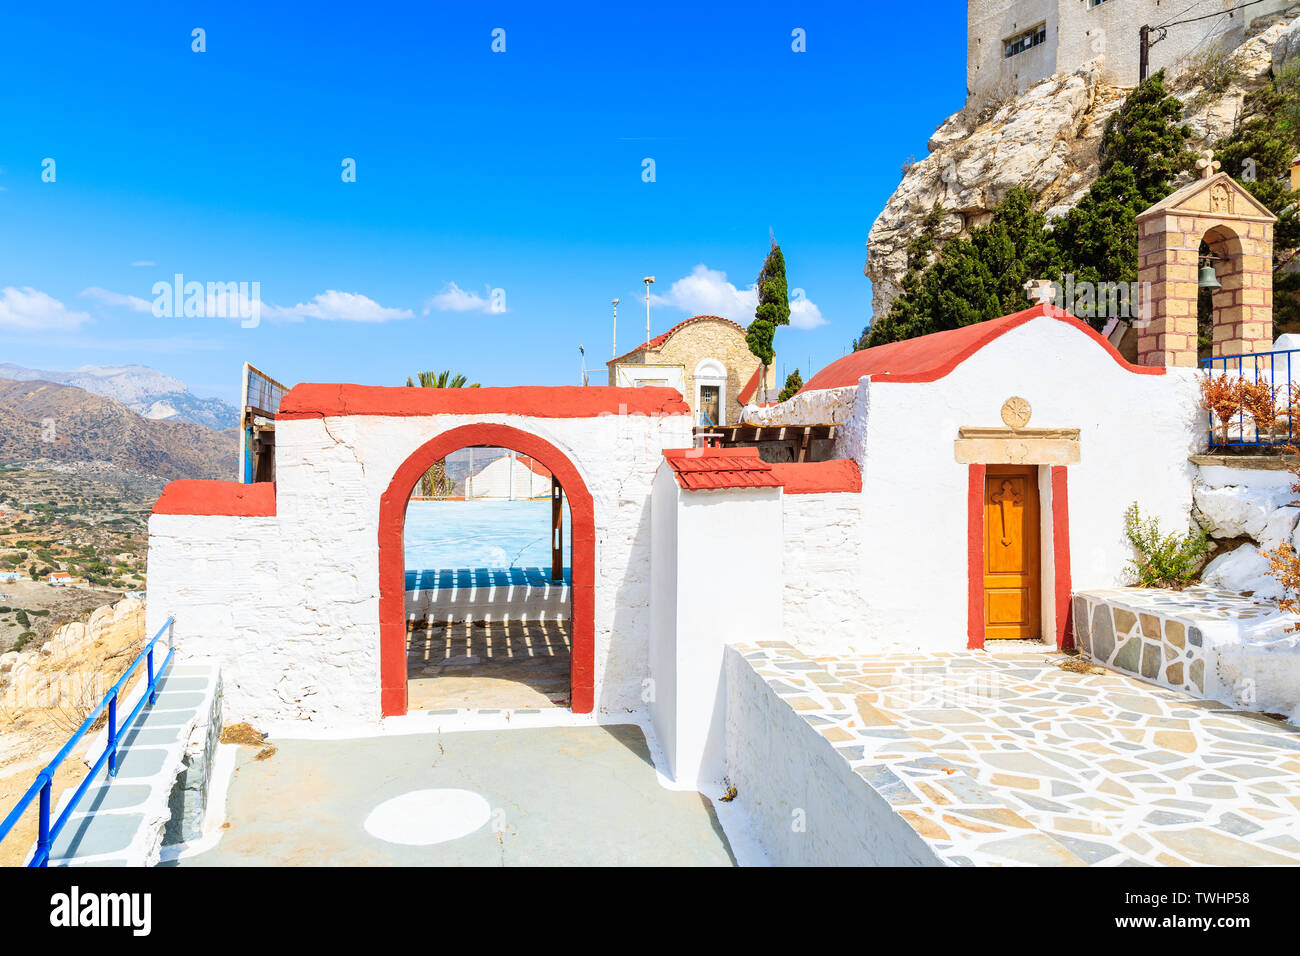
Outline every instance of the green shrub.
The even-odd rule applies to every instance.
[[[1135,501],[1125,512],[1125,533],[1137,552],[1137,559],[1129,563],[1129,568],[1137,577],[1140,586],[1182,589],[1195,579],[1210,548],[1210,544],[1204,531],[1195,528],[1184,535],[1161,533],[1158,518],[1143,519]]]

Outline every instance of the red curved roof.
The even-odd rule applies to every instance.
[[[1000,336],[1036,318],[1053,318],[1071,325],[1091,338],[1109,353],[1120,366],[1136,374],[1164,375],[1164,367],[1136,366],[1126,361],[1112,344],[1088,325],[1058,307],[1041,304],[1004,317],[854,352],[825,367],[800,389],[800,393],[825,389],[856,386],[860,378],[870,375],[874,381],[914,383],[935,381],[945,376],[963,361]]]
[[[607,365],[615,364],[647,348],[659,348],[673,335],[684,327],[695,322],[703,320],[715,320],[731,325],[743,334],[746,329],[731,320],[715,315],[702,314],[691,317],[675,325],[666,332],[654,337],[647,343],[643,343],[630,351],[608,361]]]

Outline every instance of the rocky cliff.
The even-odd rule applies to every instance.
[[[865,273],[873,282],[873,314],[884,315],[899,291],[898,285],[906,271],[907,245],[920,233],[924,219],[939,204],[944,210],[937,234],[940,241],[963,236],[989,220],[994,209],[1014,186],[1027,188],[1039,195],[1038,206],[1052,218],[1072,208],[1093,184],[1099,169],[1098,150],[1107,119],[1121,106],[1129,90],[1100,83],[1100,61],[1092,61],[1073,74],[1048,78],[1014,99],[979,110],[965,109],[948,118],[928,141],[929,156],[910,166],[869,233]],[[1191,147],[1199,152],[1231,132],[1241,114],[1244,96],[1267,82],[1270,70],[1300,55],[1300,6],[1283,14],[1254,21],[1246,39],[1234,52],[1239,68],[1227,88],[1215,93],[1205,87],[1199,71],[1191,68],[1169,77],[1169,90],[1185,104],[1184,121],[1192,131]]]

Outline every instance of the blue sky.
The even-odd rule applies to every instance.
[[[870,285],[862,273],[867,235],[909,156],[922,157],[928,136],[964,99],[965,4],[943,0],[920,23],[909,5],[773,3],[556,6],[529,4],[126,4],[10,5],[0,85],[5,131],[0,143],[0,360],[55,370],[86,364],[147,364],[185,380],[199,394],[234,399],[245,358],[281,380],[399,384],[417,370],[451,368],[487,385],[578,383],[580,343],[598,385],[611,354],[610,299],[619,297],[619,352],[644,340],[644,274],[657,276],[651,322],[656,333],[700,309],[749,323],[744,304],[774,232],[787,258],[789,282],[810,300],[776,338],[778,370],[818,368],[843,354],[870,316]],[[216,316],[155,317],[153,285],[178,273],[190,282],[259,282],[262,316],[256,328]],[[793,30],[805,30],[806,53],[791,51]],[[496,28],[505,30],[505,53],[491,51]],[[356,162],[356,182],[341,179],[346,158]],[[490,290],[503,290],[505,312],[494,311]],[[195,28],[203,29],[206,52],[193,52]],[[54,159],[54,182],[41,181],[46,159]],[[655,182],[642,181],[645,159],[653,159]]]

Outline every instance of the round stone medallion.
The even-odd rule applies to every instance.
[[[1005,401],[1001,410],[1001,418],[1006,425],[1011,428],[1023,428],[1028,422],[1031,415],[1031,408],[1027,400],[1018,396],[1013,396]]]

